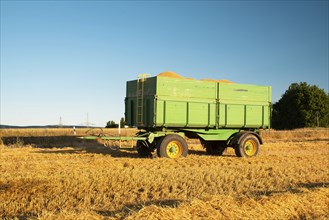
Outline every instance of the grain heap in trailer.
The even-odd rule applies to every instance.
[[[210,155],[222,155],[227,147],[234,147],[237,157],[252,157],[258,155],[259,147],[263,142],[258,130],[270,128],[272,90],[270,86],[262,86],[232,83],[226,80],[196,80],[182,77],[172,72],[165,72],[153,77],[149,77],[145,74],[140,74],[137,80],[128,81],[126,88],[125,113],[126,125],[140,129],[136,136],[136,147],[140,156],[145,157],[155,156],[173,158],[185,157],[188,153],[188,148],[185,137],[199,139]]]

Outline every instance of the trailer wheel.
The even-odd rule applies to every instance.
[[[209,141],[205,142],[205,144],[206,152],[211,155],[220,156],[221,156],[225,153],[227,148],[226,149],[225,142],[224,143],[217,141]]]
[[[157,152],[159,157],[176,158],[182,157],[186,157],[188,153],[187,143],[186,142],[184,138],[176,134],[171,134],[163,137],[160,141],[158,145]]]
[[[151,157],[151,152],[146,141],[138,140],[136,144],[136,148],[138,153],[140,157]]]
[[[236,156],[241,157],[251,157],[256,156],[259,152],[259,148],[260,144],[258,138],[255,136],[251,134],[249,134],[245,136],[235,148],[235,152]]]

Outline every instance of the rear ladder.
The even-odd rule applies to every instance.
[[[136,101],[136,126],[144,126],[143,114],[144,112],[144,83],[146,79],[146,78],[150,76],[150,74],[138,74],[137,82]]]

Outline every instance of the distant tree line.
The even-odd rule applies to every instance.
[[[111,120],[109,121],[108,121],[105,127],[108,128],[118,128],[119,126],[119,123],[118,125],[115,121]],[[120,126],[122,129],[125,125],[125,119],[122,117],[120,120]]]
[[[283,95],[279,101],[273,104],[272,119],[272,127],[275,129],[289,129],[309,127],[329,127],[329,95],[323,90],[314,85],[308,85],[305,81],[300,83],[292,83]]]

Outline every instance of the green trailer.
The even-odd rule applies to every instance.
[[[157,76],[151,77],[141,74],[136,80],[128,81],[126,85],[125,112],[126,125],[136,127],[140,130],[132,140],[136,140],[136,149],[141,157],[151,157],[155,156],[172,158],[185,157],[188,153],[188,148],[185,137],[198,139],[210,155],[222,155],[228,147],[234,147],[237,157],[252,157],[258,155],[259,147],[263,142],[258,130],[270,128],[271,106],[272,91],[270,86],[263,86],[220,82]]]

